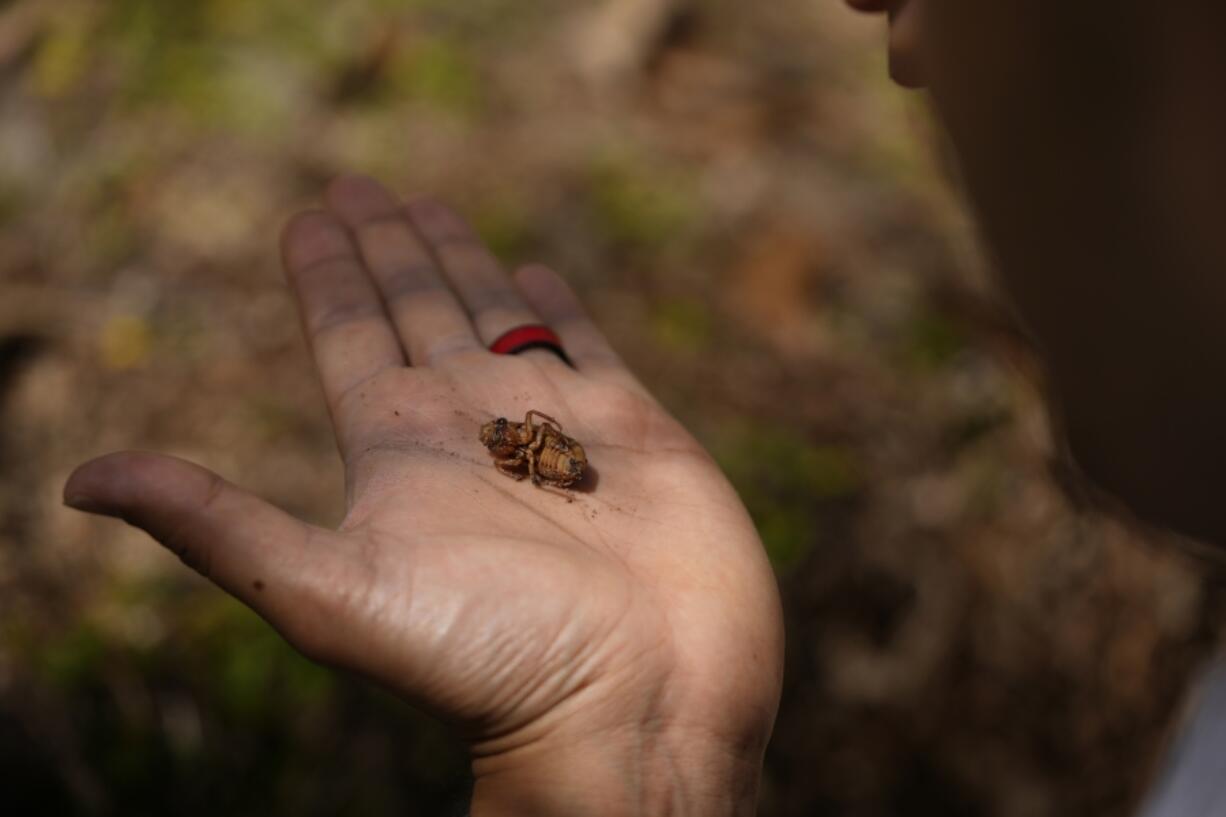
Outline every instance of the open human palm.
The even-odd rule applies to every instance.
[[[760,544],[742,504],[708,455],[626,370],[558,276],[535,266],[508,277],[466,223],[434,201],[403,203],[368,178],[348,177],[330,187],[326,209],[298,215],[285,230],[283,251],[346,467],[347,513],[337,531],[307,525],[190,463],[150,454],[117,453],[81,466],[64,489],[70,505],[131,520],[258,612],[308,656],[367,675],[457,726],[472,747],[476,779],[474,814],[518,813],[516,804],[539,813],[750,813],[757,769],[777,704],[782,644],[776,589]],[[500,415],[518,421],[532,408],[550,415],[585,448],[592,469],[571,491],[512,480],[498,471],[477,437],[481,424]],[[574,367],[544,349],[507,357],[490,353],[486,346],[510,327],[543,322],[560,334]]]

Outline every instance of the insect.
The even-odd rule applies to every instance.
[[[587,459],[582,445],[572,438],[562,433],[560,423],[542,412],[531,410],[526,413],[524,423],[512,422],[502,417],[483,424],[480,430],[479,439],[495,458],[495,466],[500,472],[520,481],[526,477],[519,469],[526,465],[528,476],[537,487],[543,483],[559,487],[567,487],[582,478],[587,465]],[[543,422],[533,423],[533,416],[539,417]]]

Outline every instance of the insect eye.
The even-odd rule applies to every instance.
[[[496,421],[496,426],[502,428],[506,427],[507,423],[508,422],[506,418],[498,418]]]

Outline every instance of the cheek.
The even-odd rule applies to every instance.
[[[891,78],[900,85],[910,88],[924,87],[928,81],[926,62],[927,38],[925,34],[926,12],[927,3],[923,0],[912,0],[902,4],[890,12],[889,58]]]

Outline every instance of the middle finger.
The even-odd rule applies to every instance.
[[[406,209],[417,231],[427,241],[449,280],[470,314],[480,339],[487,347],[508,331],[524,325],[540,324],[541,320],[528,304],[505,271],[502,265],[467,222],[444,205],[432,200],[425,199],[412,202]],[[556,360],[551,353],[538,351],[534,353]]]
[[[374,180],[359,176],[339,178],[330,188],[327,196],[329,205],[351,230],[367,265],[383,296],[413,365],[429,366],[455,354],[481,351],[472,324],[444,279],[429,251],[414,233],[397,199]]]

